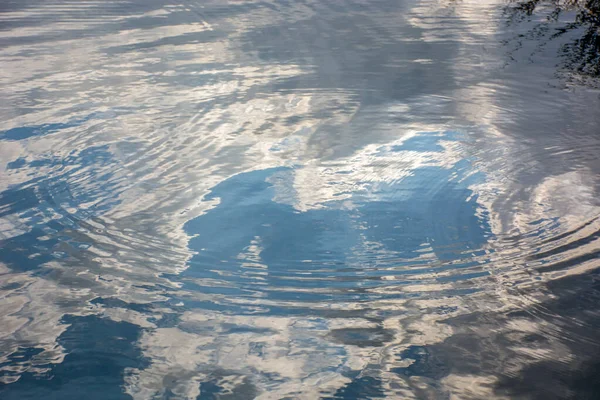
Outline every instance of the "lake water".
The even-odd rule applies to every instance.
[[[592,0],[569,6],[560,1],[442,0],[163,0],[3,0],[0,9],[0,398],[5,399],[550,399],[597,399],[600,395],[600,174],[600,2]]]

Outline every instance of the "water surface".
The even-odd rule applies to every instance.
[[[600,209],[600,80],[598,2],[467,0],[343,0],[71,1],[7,1],[0,5],[0,393],[2,399],[354,399],[595,399],[600,391],[599,301]]]

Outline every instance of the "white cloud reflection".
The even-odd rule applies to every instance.
[[[25,363],[8,365],[15,381],[21,372],[43,372],[43,365],[61,363],[66,355],[57,340],[69,326],[60,320],[66,315],[94,315],[143,328],[137,345],[150,366],[128,369],[124,388],[135,400],[165,396],[168,390],[179,398],[197,398],[203,382],[214,381],[226,391],[246,390],[263,399],[329,397],[351,382],[350,371],[382,380],[386,393],[409,399],[435,392],[435,383],[423,377],[403,377],[392,369],[409,367],[415,361],[398,356],[409,347],[442,344],[457,331],[446,319],[481,312],[504,314],[546,301],[546,292],[532,290],[566,271],[537,275],[524,258],[538,242],[505,245],[506,234],[526,234],[535,220],[559,218],[549,238],[576,228],[600,214],[594,194],[593,172],[588,169],[543,175],[521,192],[514,184],[521,169],[512,166],[529,156],[532,144],[518,142],[506,128],[516,126],[505,87],[487,75],[502,63],[497,47],[490,53],[482,48],[499,35],[497,1],[457,3],[422,1],[405,11],[370,10],[370,19],[391,32],[398,21],[407,26],[403,37],[389,33],[386,40],[394,44],[415,41],[452,43],[450,55],[425,50],[396,61],[399,68],[447,65],[440,73],[445,86],[403,98],[377,98],[387,87],[336,86],[336,79],[364,78],[360,58],[355,69],[344,64],[343,53],[324,48],[341,59],[304,58],[303,47],[287,63],[246,48],[255,32],[284,38],[264,46],[285,56],[288,34],[300,24],[326,23],[327,7],[315,1],[275,11],[254,2],[210,3],[161,7],[127,15],[100,12],[97,18],[68,20],[69,11],[47,8],[45,12],[60,17],[44,20],[39,7],[2,14],[6,21],[35,19],[40,25],[18,25],[2,33],[0,88],[3,129],[60,124],[53,132],[1,143],[0,155],[5,162],[0,177],[4,191],[24,182],[40,202],[34,216],[15,212],[0,217],[0,235],[5,241],[69,216],[77,225],[64,231],[86,247],[43,249],[39,252],[68,254],[39,266],[48,272],[48,279],[3,267],[3,284],[19,283],[17,289],[2,289],[2,363],[22,347],[40,347],[43,351]],[[269,177],[276,203],[289,205],[299,212],[338,208],[350,212],[369,202],[402,199],[402,190],[387,190],[429,166],[449,170],[466,158],[471,164],[470,174],[483,172],[486,181],[468,186],[477,196],[478,212],[487,215],[493,235],[484,255],[472,257],[492,274],[476,281],[481,292],[462,297],[443,294],[466,286],[462,282],[435,280],[453,274],[433,271],[411,275],[392,269],[380,281],[410,280],[403,286],[381,285],[364,292],[372,294],[418,293],[417,298],[338,302],[310,305],[316,316],[272,315],[240,315],[168,304],[183,284],[170,276],[186,270],[193,255],[183,224],[218,207],[220,199],[204,200],[215,186],[238,174],[278,167],[290,167]],[[451,398],[503,398],[494,394],[495,375],[450,373],[438,382]],[[514,347],[520,357],[508,372],[517,373],[524,364],[559,356],[567,361],[571,354],[558,340],[543,348]],[[243,267],[269,270],[261,255],[261,237],[256,236],[239,256]],[[439,134],[441,150],[392,150],[426,132]],[[149,312],[89,302],[98,297],[151,306]],[[547,330],[526,320],[516,327],[514,319],[498,330],[533,333]],[[105,164],[87,163],[84,149],[103,148],[111,157]],[[301,308],[302,302],[256,298],[257,310],[280,305]],[[363,245],[386,259],[395,256],[383,244],[363,239]],[[423,243],[418,261],[439,265],[430,243]],[[559,242],[568,243],[597,230],[596,222]],[[190,301],[212,301],[219,296],[191,291],[185,294]],[[159,326],[157,320],[170,313],[181,314],[172,327]],[[586,247],[551,256],[554,261],[590,252]],[[580,273],[599,266],[594,259],[569,271]],[[364,32],[374,35],[364,15],[356,11]],[[366,336],[363,344],[343,335],[347,331]],[[8,168],[8,163],[22,158],[28,164],[23,168]],[[431,181],[432,191],[444,191],[443,182]],[[130,28],[143,19],[151,22],[143,28]],[[458,140],[446,140],[447,132],[458,132]],[[251,300],[232,298],[231,303],[251,304]],[[355,49],[370,49],[369,44],[355,43]],[[320,35],[326,39],[332,28],[324,27]],[[513,293],[516,286],[535,294]],[[49,239],[60,234],[47,230]]]

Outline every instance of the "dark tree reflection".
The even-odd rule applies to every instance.
[[[545,21],[533,28],[533,32],[529,32],[537,38],[539,31],[549,35],[548,40],[553,40],[575,31],[581,32],[574,40],[570,39],[561,49],[561,55],[564,59],[564,68],[577,74],[592,77],[600,77],[600,0],[533,0],[525,1],[511,0],[506,10],[509,24],[519,23],[525,20],[529,20],[538,13],[548,13]],[[548,29],[550,24],[559,24],[554,26],[554,30]],[[574,18],[570,16],[574,14]]]

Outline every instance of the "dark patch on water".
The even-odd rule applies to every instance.
[[[238,376],[233,373],[228,373],[228,371],[216,371],[211,374],[211,380],[200,383],[200,389],[201,393],[197,398],[197,400],[227,400],[250,399],[255,398],[258,393],[255,387],[248,379],[244,377],[241,379],[241,383],[237,383],[233,385],[227,381]]]
[[[66,316],[62,321],[70,327],[59,337],[58,342],[66,350],[66,357],[62,363],[48,365],[49,371],[41,375],[35,375],[27,372],[23,373],[18,381],[0,389],[0,394],[3,399],[74,399],[84,397],[91,399],[127,399],[131,397],[123,392],[124,376],[127,368],[143,368],[149,364],[135,344],[142,332],[138,326],[123,322],[115,322],[104,318]]]
[[[386,395],[381,385],[382,383],[380,379],[366,376],[354,379],[344,387],[338,390],[332,398],[324,397],[322,399],[338,399],[342,400],[361,399],[385,398]]]
[[[392,339],[393,339],[393,332],[379,327],[375,328],[347,328],[332,330],[329,335],[334,341],[349,345],[364,347],[379,347],[384,345]]]

